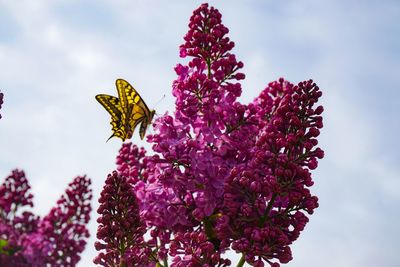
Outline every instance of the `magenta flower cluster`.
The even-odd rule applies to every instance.
[[[173,115],[165,114],[154,122],[155,133],[146,139],[152,144],[153,155],[147,155],[145,150],[130,143],[123,144],[117,157],[117,171],[108,177],[100,200],[98,237],[103,243],[98,242],[95,248],[102,251],[94,262],[101,265],[140,266],[167,266],[168,261],[173,266],[231,266],[231,260],[224,258],[224,253],[230,249],[242,255],[236,266],[242,266],[246,262],[255,267],[268,265],[276,267],[293,259],[290,246],[300,235],[318,204],[318,198],[312,195],[309,188],[313,185],[311,174],[325,154],[317,147],[322,121],[323,107],[316,105],[322,93],[312,79],[295,85],[282,78],[269,84],[254,101],[248,104],[242,104],[237,100],[243,90],[240,83],[246,76],[240,72],[244,64],[231,52],[235,45],[227,35],[229,31],[223,24],[218,10],[203,3],[190,18],[189,29],[180,48],[180,57],[190,57],[188,64],[178,64],[175,69],[178,77],[173,83],[172,92],[176,99],[176,109]],[[145,232],[149,233],[148,238],[143,237]]]
[[[32,212],[28,211],[29,207],[33,207],[33,196],[30,192],[30,187],[27,179],[23,171],[14,169],[11,173],[0,186],[0,266],[38,266],[75,266],[80,259],[79,255],[84,249],[89,233],[86,225],[89,220],[89,214],[91,210],[90,202],[92,195],[90,187],[90,180],[84,176],[75,178],[69,185],[65,193],[57,202],[56,206],[52,208],[48,215],[43,218],[34,215]]]
[[[120,175],[115,171],[107,177],[104,188],[99,199],[100,206],[97,211],[101,216],[97,219],[98,225],[97,238],[103,242],[99,241],[95,243],[95,249],[102,252],[95,258],[94,263],[104,266],[124,266],[124,264],[132,262],[147,262],[151,254],[151,250],[146,247],[143,236],[146,231],[146,227],[139,217],[139,211],[137,202],[133,190],[132,184],[129,183],[125,176]]]

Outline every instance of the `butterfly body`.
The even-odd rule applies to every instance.
[[[118,137],[123,141],[131,138],[136,127],[140,124],[139,133],[141,139],[143,139],[148,125],[150,125],[155,113],[155,110],[150,110],[135,89],[126,81],[122,79],[116,79],[116,86],[119,98],[110,95],[102,94],[96,95],[96,99],[107,111],[111,116],[111,123],[113,133],[108,140],[114,137]]]

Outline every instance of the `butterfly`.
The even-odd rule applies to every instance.
[[[136,127],[140,124],[139,134],[141,139],[144,138],[147,127],[151,122],[155,113],[155,110],[150,110],[133,86],[123,79],[116,79],[116,86],[119,98],[110,95],[102,94],[95,95],[96,100],[102,105],[111,116],[111,122],[113,134],[109,137],[107,141],[113,137],[118,137],[123,141],[131,138]]]

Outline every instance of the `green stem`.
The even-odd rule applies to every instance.
[[[265,211],[263,216],[261,218],[260,222],[261,226],[264,226],[264,224],[266,221],[269,213],[272,208],[274,202],[277,196],[277,195],[278,194],[274,193],[271,198],[270,202],[269,202],[267,207]]]
[[[212,59],[208,58],[206,60],[208,71],[207,77],[210,79],[211,77],[211,60]]]
[[[211,239],[215,237],[215,235],[211,222],[208,217],[205,217],[203,220],[205,230],[206,236],[207,234],[208,239]]]
[[[240,267],[244,266],[245,261],[245,257],[243,253],[236,267]]]

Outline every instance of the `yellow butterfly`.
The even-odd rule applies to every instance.
[[[108,111],[111,116],[111,122],[113,134],[109,137],[107,141],[113,137],[118,137],[123,141],[131,138],[136,127],[141,123],[139,132],[141,139],[143,139],[148,126],[151,122],[155,113],[155,110],[150,110],[135,89],[126,81],[122,79],[116,79],[116,86],[119,98],[110,95],[102,94],[96,95],[96,100]]]

